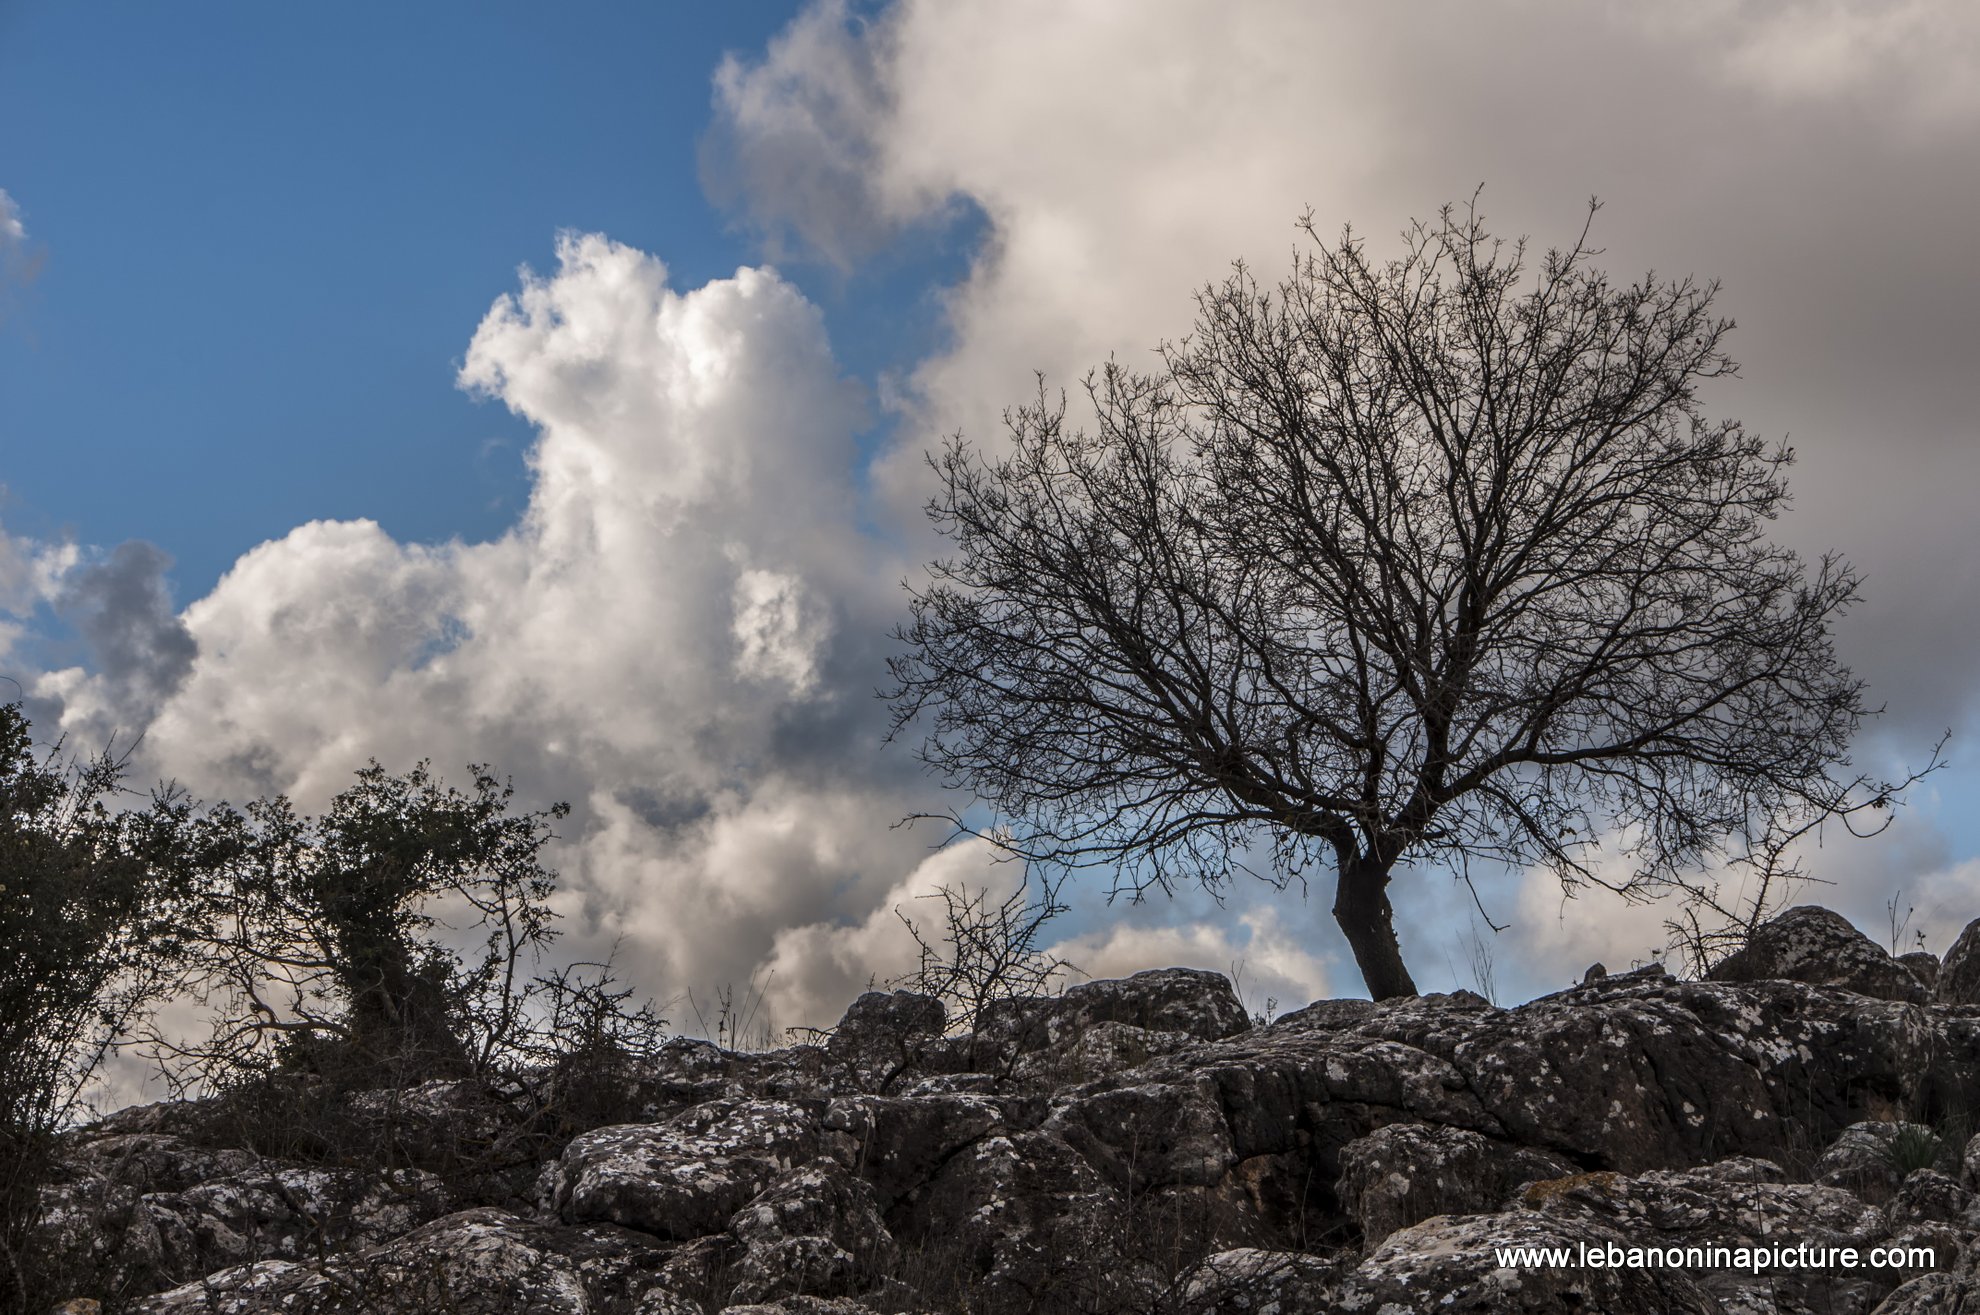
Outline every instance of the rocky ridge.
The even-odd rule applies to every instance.
[[[903,992],[862,996],[826,1043],[751,1055],[677,1038],[652,1062],[614,1071],[602,1106],[594,1073],[494,1088],[451,1082],[318,1101],[392,1153],[357,1163],[346,1139],[291,1137],[284,1157],[244,1148],[240,1114],[226,1100],[138,1107],[70,1135],[64,1179],[47,1190],[42,1246],[75,1268],[73,1311],[146,1315],[523,1311],[559,1315],[859,1315],[864,1312],[1609,1312],[1790,1313],[1980,1311],[1980,1137],[1967,1139],[1980,1079],[1980,934],[1969,928],[1942,965],[1894,959],[1826,910],[1790,910],[1706,981],[1680,981],[1656,966],[1607,975],[1509,1010],[1464,991],[1395,1001],[1324,1000],[1265,1024],[1249,1018],[1223,976],[1173,968],[988,1007],[971,1034],[948,1035],[940,1002]],[[1790,1248],[1928,1248],[1893,1268],[1500,1265],[1503,1248]],[[490,1170],[487,1149],[546,1108],[591,1111]],[[558,1088],[590,1082],[589,1103]]]

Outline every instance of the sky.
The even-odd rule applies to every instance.
[[[1860,764],[1903,774],[1950,728],[1949,767],[1920,784],[1887,834],[1810,853],[1816,899],[1888,940],[1887,901],[1938,951],[1980,910],[1973,715],[1980,678],[1980,554],[1968,509],[1980,472],[1969,379],[1980,342],[1980,11],[1963,0],[1692,0],[1660,6],[1551,0],[1490,4],[846,3],[124,7],[0,2],[0,671],[19,683],[38,734],[90,746],[143,733],[138,772],[236,802],[278,791],[318,808],[365,762],[497,765],[527,804],[573,803],[556,852],[566,953],[605,954],[658,999],[757,982],[778,1025],[828,1024],[859,989],[913,966],[896,912],[947,881],[1006,883],[1012,870],[900,818],[953,806],[886,730],[884,663],[912,581],[935,553],[923,455],[955,432],[994,446],[1004,408],[1114,358],[1135,367],[1191,328],[1191,293],[1242,258],[1268,280],[1288,268],[1306,211],[1324,234],[1351,222],[1379,255],[1408,221],[1475,192],[1495,233],[1571,243],[1593,195],[1604,269],[1718,278],[1742,377],[1713,387],[1707,406],[1795,446],[1794,506],[1775,534],[1808,557],[1839,551],[1866,579],[1837,644],[1884,710],[1857,741]],[[1254,1008],[1361,991],[1322,880],[1304,894],[1256,885],[1125,906],[1089,882],[1054,929],[1056,951],[1094,976],[1178,963],[1233,970]],[[1543,872],[1484,876],[1489,933],[1447,871],[1421,870],[1393,886],[1404,949],[1425,989],[1480,986],[1479,945],[1502,1003],[1649,957],[1672,910],[1562,894]]]

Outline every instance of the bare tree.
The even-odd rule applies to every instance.
[[[996,903],[989,889],[955,883],[918,898],[942,902],[943,930],[938,945],[902,908],[894,911],[918,946],[918,968],[887,983],[935,996],[951,1009],[950,1027],[957,1032],[977,1032],[985,1007],[993,1001],[1049,994],[1077,966],[1045,951],[1039,943],[1049,922],[1068,910],[1049,886],[1034,898],[1030,884],[1021,884]]]
[[[1490,238],[1474,205],[1408,228],[1401,258],[1377,264],[1352,232],[1313,245],[1274,291],[1244,269],[1199,293],[1197,327],[1147,376],[1111,364],[1086,381],[1096,423],[1080,430],[1045,396],[1008,414],[1009,452],[987,459],[956,438],[939,458],[931,519],[955,547],[913,599],[892,669],[896,735],[928,713],[922,756],[947,783],[987,799],[1016,827],[1012,850],[1060,869],[1103,866],[1136,892],[1187,877],[1222,884],[1262,838],[1280,885],[1320,858],[1335,871],[1334,913],[1375,998],[1414,994],[1386,890],[1399,864],[1549,864],[1563,880],[1649,895],[1700,863],[1885,790],[1848,767],[1847,746],[1865,710],[1862,685],[1834,656],[1829,627],[1858,594],[1858,577],[1837,557],[1808,565],[1764,534],[1785,503],[1789,451],[1702,411],[1700,385],[1735,373],[1712,283],[1652,276],[1621,286],[1595,268],[1587,234],[1529,268],[1527,246]],[[1629,862],[1621,872],[1591,862],[1604,835]]]

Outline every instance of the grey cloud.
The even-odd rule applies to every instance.
[[[1838,649],[1890,711],[1867,731],[1860,757],[1914,764],[1946,725],[1969,737],[1980,700],[1980,563],[1968,504],[1980,478],[1969,363],[1980,334],[1980,254],[1961,227],[1980,199],[1980,11],[1961,1],[1702,0],[1677,7],[1563,1],[1470,7],[1300,5],[1079,7],[1020,0],[903,0],[861,29],[835,4],[814,6],[760,62],[731,69],[717,102],[722,149],[766,162],[817,134],[850,202],[795,171],[739,172],[745,212],[832,234],[845,214],[867,235],[905,198],[963,197],[989,222],[969,276],[946,296],[953,342],[912,370],[894,448],[874,465],[875,489],[912,554],[929,555],[920,454],[953,429],[994,445],[1001,408],[1028,395],[1033,370],[1066,387],[1111,354],[1145,367],[1150,346],[1189,331],[1189,293],[1242,257],[1269,279],[1294,247],[1290,221],[1310,205],[1323,232],[1351,221],[1379,253],[1404,223],[1485,184],[1482,205],[1498,234],[1531,234],[1536,251],[1574,239],[1591,193],[1607,202],[1593,233],[1605,269],[1625,280],[1651,269],[1718,279],[1744,376],[1712,394],[1710,409],[1796,446],[1795,506],[1774,532],[1807,557],[1838,550],[1865,575],[1865,601],[1839,626]],[[1549,932],[1557,899],[1510,880],[1501,894],[1529,915],[1520,950],[1572,955],[1608,934],[1651,944],[1667,912],[1574,901],[1573,934]],[[1914,837],[1819,856],[1815,871],[1847,880],[1854,901],[1938,860]],[[1449,919],[1445,874],[1418,882],[1427,936]]]
[[[933,208],[935,199],[925,195],[910,200],[888,192],[881,133],[894,109],[889,88],[889,19],[856,19],[841,0],[812,5],[774,40],[762,61],[747,62],[730,55],[717,71],[714,84],[717,114],[699,153],[704,187],[719,203],[739,210],[765,238],[774,257],[794,242],[799,254],[816,255],[843,269],[880,248],[901,226]]]
[[[87,645],[94,671],[105,687],[110,709],[125,732],[141,730],[154,712],[186,682],[198,653],[197,643],[173,607],[166,577],[172,558],[154,544],[132,540],[118,546],[105,561],[78,569],[56,601],[57,613],[73,624]]]
[[[730,77],[717,108],[739,159],[786,144],[790,121],[828,139],[819,156],[865,171],[864,196],[964,194],[993,222],[971,277],[951,297],[957,345],[915,372],[917,410],[880,472],[911,531],[922,499],[918,454],[949,428],[995,442],[999,408],[1022,395],[1033,368],[1068,383],[1112,352],[1135,353],[1188,329],[1188,291],[1240,256],[1266,271],[1283,264],[1292,217],[1311,203],[1324,231],[1351,220],[1379,250],[1397,227],[1485,183],[1483,204],[1499,233],[1532,235],[1537,248],[1573,239],[1589,194],[1607,201],[1593,234],[1618,278],[1653,269],[1719,278],[1745,380],[1714,395],[1716,408],[1797,446],[1796,505],[1777,532],[1806,555],[1842,551],[1867,577],[1866,600],[1840,630],[1844,655],[1891,707],[1878,733],[1905,744],[1970,716],[1980,692],[1980,579],[1966,505],[1980,481],[1980,441],[1970,402],[1970,355],[1980,336],[1980,253],[1960,229],[1980,200],[1980,19],[1968,4],[1698,4],[1668,9],[1559,3],[1440,11],[1434,25],[1408,4],[1323,15],[1304,6],[1262,4],[1214,16],[1192,5],[1151,5],[1126,13],[904,1],[862,31],[847,28],[837,5],[815,6],[759,64]],[[798,174],[774,170],[746,202],[799,220],[811,192],[783,190]],[[846,87],[858,76],[881,89],[862,101]],[[815,107],[850,103],[859,114],[823,115]]]

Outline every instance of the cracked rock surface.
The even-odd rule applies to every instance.
[[[144,1107],[69,1134],[37,1244],[72,1261],[75,1295],[114,1315],[537,1311],[578,1315],[846,1315],[917,1312],[1544,1312],[1892,1315],[1980,1308],[1980,1142],[1961,1121],[1980,1104],[1980,1004],[1927,1001],[1923,973],[1797,909],[1769,926],[1746,962],[1710,981],[1679,981],[1656,967],[1606,975],[1510,1010],[1466,992],[1384,1002],[1324,1000],[1254,1026],[1222,976],[1168,969],[986,1008],[974,1034],[945,1035],[941,1003],[901,992],[864,996],[829,1043],[747,1055],[681,1040],[580,1100],[571,1074],[486,1087],[454,1083],[304,1101],[287,1116],[305,1126],[271,1153],[224,1101]],[[1796,1246],[1928,1249],[1931,1257],[1875,1270],[1556,1264],[1543,1251]],[[1938,1000],[1963,993],[1967,969],[1949,958]],[[311,1131],[334,1114],[343,1139]]]

